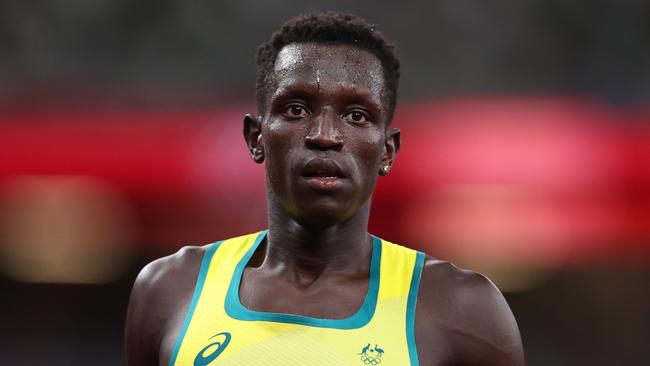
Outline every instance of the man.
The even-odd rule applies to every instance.
[[[324,13],[291,19],[258,49],[257,114],[244,117],[244,135],[254,162],[265,163],[268,211],[268,230],[200,247],[186,247],[171,256],[157,260],[145,267],[136,280],[130,302],[126,328],[126,353],[130,365],[524,365],[518,327],[502,295],[486,278],[370,235],[367,230],[371,198],[378,176],[387,175],[399,149],[399,131],[390,125],[396,101],[399,66],[391,45],[370,25],[355,15]]]

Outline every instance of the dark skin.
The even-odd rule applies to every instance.
[[[244,271],[240,291],[240,301],[249,309],[335,319],[347,318],[358,310],[367,294],[371,252],[371,237],[367,230],[371,198],[378,176],[386,174],[399,149],[399,131],[389,124],[382,69],[379,61],[372,53],[347,45],[300,43],[285,46],[278,56],[265,108],[261,116],[246,115],[244,122],[244,135],[253,160],[266,165],[269,234]],[[415,337],[420,365],[524,365],[521,341],[515,320],[502,295],[489,280],[479,274],[459,269],[448,263],[427,257],[423,271],[416,309]],[[136,280],[130,301],[126,327],[126,351],[129,365],[167,365],[190,303],[205,247],[187,247],[173,255],[153,262],[144,268]]]

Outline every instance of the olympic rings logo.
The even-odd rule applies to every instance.
[[[361,357],[361,361],[365,363],[363,364],[374,366],[379,365],[381,362],[381,358],[379,357],[374,357],[363,354]]]

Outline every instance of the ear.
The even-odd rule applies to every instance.
[[[384,146],[384,153],[382,157],[381,166],[379,170],[379,175],[383,176],[387,175],[396,157],[400,147],[400,130],[397,128],[389,128],[386,138]]]
[[[262,141],[261,121],[259,117],[255,117],[250,114],[246,114],[244,118],[244,122],[243,131],[245,140],[249,150],[251,156],[254,161],[259,164],[264,161],[264,151]]]

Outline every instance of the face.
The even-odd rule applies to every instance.
[[[277,56],[273,77],[273,84],[269,89],[264,114],[258,118],[247,116],[245,120],[245,136],[254,159],[258,162],[265,161],[268,191],[290,215],[299,221],[329,224],[345,221],[368,204],[379,175],[385,173],[395,157],[400,132],[388,126],[383,71],[380,61],[372,53],[347,45],[326,45],[314,43],[294,43],[284,47]]]

